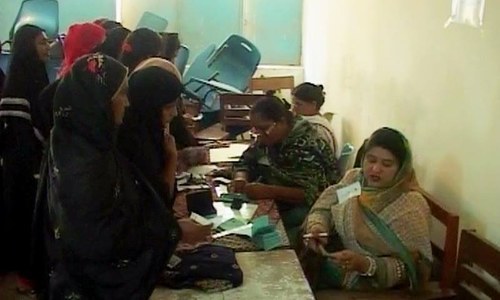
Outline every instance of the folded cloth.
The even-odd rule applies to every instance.
[[[242,271],[237,263],[235,255],[232,249],[226,247],[213,245],[203,245],[195,249],[189,251],[179,252],[175,254],[179,259],[174,265],[169,264],[163,273],[160,283],[170,288],[176,289],[187,288],[197,288],[209,292],[217,292],[236,287],[242,284],[243,280],[243,275]]]

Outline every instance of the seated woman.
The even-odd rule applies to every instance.
[[[320,110],[325,101],[325,96],[322,85],[315,85],[309,82],[305,82],[295,87],[292,91],[292,109],[294,113],[301,116],[306,120],[310,122],[318,133],[321,138],[325,140],[332,149],[335,155],[337,152],[337,145],[333,129],[329,121],[320,114]]]
[[[336,183],[339,178],[334,155],[330,148],[316,133],[311,124],[300,117],[293,117],[292,113],[288,111],[281,100],[273,96],[266,96],[257,101],[250,113],[251,123],[254,133],[258,135],[256,142],[243,154],[242,161],[243,168],[236,172],[234,179],[234,186],[245,185],[241,189],[252,199],[276,199],[277,203],[284,224],[292,243],[294,243],[298,229],[320,193],[329,185]],[[254,183],[245,183],[248,181],[254,181]]]
[[[117,126],[121,124],[125,109],[128,105],[127,92],[127,69],[114,59],[100,54],[92,54],[79,59],[61,80],[54,99],[54,127],[51,134],[48,162],[48,175],[41,178],[41,186],[47,184],[47,192],[38,193],[42,196],[46,193],[50,220],[50,229],[47,240],[47,247],[53,270],[50,277],[50,299],[149,299],[160,274],[174,250],[179,238],[178,225],[164,203],[139,171],[118,153],[115,144],[115,133]]]
[[[416,190],[418,186],[412,165],[412,156],[407,139],[395,129],[381,128],[373,133],[368,142],[361,169],[354,169],[348,172],[340,183],[326,189],[313,206],[307,219],[306,230],[313,237],[305,242],[309,248],[321,254],[319,269],[314,272],[308,268],[306,258],[306,273],[315,273],[309,278],[317,288],[372,289],[385,289],[405,285],[415,289],[425,284],[429,277],[432,257],[429,232],[430,210],[424,197]],[[326,238],[320,238],[320,233],[327,233],[329,237],[340,238],[343,250],[330,253],[326,252],[333,243],[327,244]]]

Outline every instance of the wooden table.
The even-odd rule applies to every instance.
[[[161,287],[157,288],[150,299],[155,300],[171,299],[172,300],[189,300],[196,299],[211,300],[228,299],[251,300],[270,299],[277,300],[281,299],[288,300],[302,300],[315,299],[313,294],[303,273],[299,262],[295,253],[293,250],[278,250],[266,252],[242,252],[236,253],[236,258],[243,272],[244,278],[243,283],[240,287],[221,292],[211,294],[196,290],[173,290]]]

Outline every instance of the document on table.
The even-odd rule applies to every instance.
[[[226,162],[234,162],[238,161],[243,153],[249,146],[249,144],[241,143],[233,143],[228,147],[209,149],[210,161],[211,163]]]

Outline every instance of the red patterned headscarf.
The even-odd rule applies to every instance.
[[[78,58],[92,52],[105,40],[106,32],[102,27],[93,23],[82,23],[80,24],[74,24],[70,26],[66,37],[64,41],[64,59],[59,74],[60,78],[70,71],[72,65]]]

